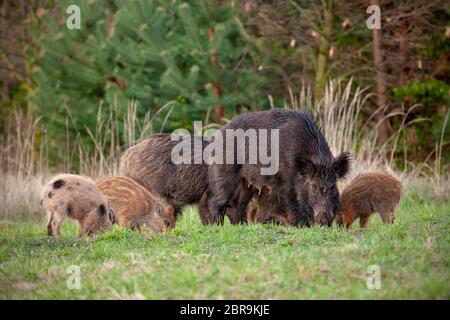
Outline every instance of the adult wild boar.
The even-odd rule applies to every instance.
[[[184,136],[182,140],[178,141],[171,141],[171,134],[157,134],[147,138],[126,150],[121,158],[120,165],[120,174],[130,177],[148,189],[154,191],[163,197],[173,206],[175,214],[179,212],[183,206],[190,204],[198,204],[202,222],[208,213],[208,206],[206,198],[206,192],[208,185],[208,165],[203,161],[201,152],[194,152],[196,142],[202,149],[209,143],[198,136]],[[191,148],[190,163],[180,164],[173,161],[172,156],[172,151],[176,148],[182,148],[184,144],[188,144]]]
[[[226,208],[243,179],[247,180],[251,185],[266,189],[277,194],[286,206],[286,212],[292,213],[296,220],[294,224],[301,226],[310,226],[316,223],[329,226],[331,225],[337,210],[339,202],[339,192],[337,186],[337,180],[344,177],[350,169],[350,153],[344,152],[335,158],[331,153],[328,144],[314,119],[310,114],[293,110],[275,109],[268,111],[254,112],[236,116],[216,134],[210,146],[213,151],[210,151],[209,186],[211,193],[209,204],[210,213],[215,222],[222,223]],[[274,161],[278,161],[278,170],[269,174],[263,170],[268,164],[262,162],[261,150],[271,150],[267,152]],[[255,130],[258,140],[256,152],[251,143],[251,129]],[[250,163],[252,153],[258,153],[258,162]],[[246,139],[240,138],[241,144],[236,136],[239,131],[246,133]],[[245,210],[236,213],[245,220]],[[235,144],[230,146],[228,142],[234,140]],[[248,149],[245,142],[250,140]],[[278,132],[279,138],[274,133]],[[234,151],[235,155],[229,155]],[[240,208],[246,207],[241,204]]]

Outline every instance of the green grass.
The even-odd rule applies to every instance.
[[[336,228],[326,229],[318,227],[301,229],[267,225],[262,225],[207,227],[201,225],[196,213],[191,210],[186,211],[172,232],[154,235],[134,232],[119,227],[92,239],[77,239],[75,223],[65,222],[60,239],[45,237],[45,220],[29,221],[12,220],[0,222],[0,299],[80,299],[137,298],[160,299],[313,299],[317,298],[346,299],[412,298],[425,299],[450,299],[449,258],[450,202],[446,200],[436,201],[416,193],[405,197],[398,208],[395,225],[384,225],[378,216],[373,217],[367,230],[361,231],[356,225],[349,231]],[[371,265],[379,265],[381,272],[381,289],[369,290],[366,285],[367,269]],[[71,265],[78,265],[81,271],[81,290],[69,290],[66,283],[69,276],[66,269]]]

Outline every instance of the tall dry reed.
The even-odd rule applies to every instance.
[[[442,150],[445,143],[444,138],[444,131],[449,114],[447,113],[440,141],[436,146],[435,151],[421,164],[406,158],[404,160],[404,167],[401,171],[395,167],[395,152],[399,146],[401,134],[404,129],[414,123],[425,119],[417,119],[407,122],[408,116],[418,105],[413,106],[405,111],[399,110],[393,111],[383,116],[385,109],[376,110],[364,121],[361,112],[371,94],[358,87],[354,88],[351,80],[344,85],[340,80],[332,80],[327,84],[324,97],[319,101],[314,101],[309,87],[303,85],[296,96],[289,87],[290,101],[285,103],[285,107],[305,111],[312,113],[323,131],[333,153],[337,154],[343,151],[350,151],[353,156],[352,170],[347,181],[351,180],[360,173],[380,170],[389,172],[402,180],[405,185],[414,187],[421,186],[423,190],[427,190],[440,197],[450,195],[449,174],[443,171],[442,160]],[[388,140],[381,144],[377,143],[377,133],[379,125],[387,117],[401,117],[401,124]]]

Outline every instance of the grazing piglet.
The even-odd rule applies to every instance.
[[[77,221],[80,229],[79,236],[88,235],[92,235],[106,229],[111,229],[114,215],[105,198],[90,178],[82,176],[70,174],[59,174],[52,178],[44,187],[41,194],[41,205],[45,210],[48,216],[47,233],[50,236],[60,234],[60,226],[66,217],[73,219]]]
[[[154,231],[160,231],[166,228],[172,228],[175,224],[175,218],[173,208],[166,200],[154,192],[142,186],[132,179],[124,176],[113,176],[102,178],[96,181],[97,186],[105,196],[108,202],[115,212],[115,221],[121,226],[128,227],[134,230],[138,230],[144,227]]]
[[[244,179],[239,185],[235,193],[226,210],[226,214],[229,218],[232,224],[249,222],[254,223],[269,223],[285,225],[285,226],[294,225],[296,220],[294,215],[286,210],[287,208],[280,198],[280,197],[265,187],[258,185],[253,185]],[[240,214],[241,210],[245,210],[246,215],[243,219]],[[241,204],[245,204],[245,208],[240,208]]]
[[[278,224],[286,226],[290,225],[295,226],[295,222],[296,220],[294,214],[287,211],[286,207],[279,197],[275,193],[270,193],[268,189],[264,189],[260,192],[255,192],[252,198],[247,207],[247,218],[248,222],[265,223],[271,223]]]
[[[360,227],[365,228],[370,217],[373,213],[378,212],[384,222],[394,223],[394,218],[393,214],[402,194],[402,186],[400,182],[390,174],[379,172],[358,175],[343,191],[340,198],[339,212],[336,219],[338,226],[343,224],[348,228],[351,226],[355,219],[360,218]]]

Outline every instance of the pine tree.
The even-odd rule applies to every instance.
[[[145,1],[98,0],[84,1],[63,0],[57,8],[57,12],[47,12],[35,21],[34,50],[30,50],[31,62],[38,66],[33,75],[35,86],[33,100],[37,109],[45,115],[47,120],[60,129],[65,125],[65,116],[69,112],[75,124],[93,129],[100,102],[119,105],[119,118],[123,112],[128,100],[134,99],[138,102],[140,115],[150,110],[155,111],[168,103],[173,107],[168,127],[190,126],[192,120],[204,120],[207,114],[216,114],[216,120],[220,121],[221,116],[231,117],[240,108],[254,109],[259,107],[263,98],[259,92],[264,80],[256,71],[253,61],[254,47],[251,39],[242,28],[234,8],[227,4],[213,4],[206,0],[172,1],[155,0]],[[66,7],[77,3],[81,9],[81,30],[70,30],[65,27]]]

